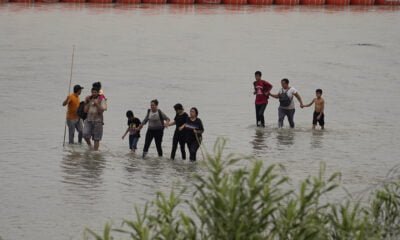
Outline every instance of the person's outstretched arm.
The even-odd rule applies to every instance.
[[[312,102],[308,104],[303,106],[304,107],[310,107],[313,103],[314,105],[315,99],[315,98],[311,101]]]
[[[276,98],[279,98],[279,93],[277,94],[269,93],[269,96]]]
[[[304,107],[303,102],[301,97],[298,93],[297,91],[295,94],[294,94],[296,98],[297,98],[300,103],[300,107],[303,108]]]
[[[149,121],[149,110],[148,113],[141,123],[138,128],[138,130],[141,130],[145,124]]]
[[[166,127],[170,126],[169,123],[170,123],[170,119],[165,113],[161,111],[161,114],[165,122],[164,127]]]
[[[129,131],[130,129],[130,128],[129,126],[126,131],[122,137],[123,140]]]

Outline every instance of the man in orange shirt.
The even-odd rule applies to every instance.
[[[66,116],[66,120],[69,130],[69,144],[73,144],[74,142],[74,138],[75,128],[78,132],[78,141],[81,145],[82,141],[82,133],[83,125],[81,120],[77,113],[80,103],[79,95],[81,94],[81,90],[84,88],[79,85],[75,85],[73,89],[74,92],[68,96],[67,97],[64,101],[62,105],[64,106],[68,105],[68,108]]]

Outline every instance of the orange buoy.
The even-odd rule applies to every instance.
[[[140,4],[141,2],[141,0],[116,0],[117,3],[124,4]]]
[[[221,0],[195,0],[195,3],[198,4],[221,4]]]
[[[375,3],[377,5],[400,5],[400,0],[376,0]]]
[[[158,4],[166,4],[167,2],[167,0],[142,0],[142,3]]]
[[[274,3],[274,4],[279,5],[298,5],[300,2],[300,0],[275,0]]]
[[[195,0],[169,0],[166,2],[170,3],[175,4],[194,4],[195,2]]]
[[[324,0],[300,0],[300,4],[303,5],[324,5],[326,1]]]
[[[33,0],[11,0],[8,2],[22,3],[32,3],[35,1]]]
[[[36,3],[54,3],[59,2],[59,0],[35,0]]]
[[[87,1],[85,0],[60,0],[60,2],[69,3],[84,3]]]
[[[273,4],[273,0],[248,0],[248,4],[255,5],[271,5]]]
[[[375,0],[350,0],[350,4],[353,5],[373,5],[375,4]]]
[[[326,0],[326,4],[329,5],[348,5],[350,4],[350,0]]]
[[[222,0],[222,4],[237,5],[243,5],[247,4],[247,0]]]
[[[95,3],[104,4],[113,3],[113,0],[87,0],[88,3]]]

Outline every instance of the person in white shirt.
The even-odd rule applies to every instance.
[[[293,128],[295,127],[294,119],[295,109],[294,97],[296,97],[300,104],[301,109],[302,108],[304,107],[302,99],[297,90],[289,85],[289,80],[285,78],[281,80],[281,85],[282,87],[280,91],[276,94],[269,93],[271,94],[269,95],[275,98],[278,98],[280,102],[280,105],[278,109],[278,117],[279,115],[278,123],[278,127],[281,128],[283,127],[283,123],[285,116],[287,116],[289,123],[290,127]]]

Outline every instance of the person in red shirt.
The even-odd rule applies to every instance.
[[[268,82],[266,81],[261,79],[262,74],[260,71],[256,71],[255,74],[255,79],[257,79],[253,82],[254,90],[254,95],[256,95],[255,101],[256,117],[257,127],[262,126],[260,127],[265,127],[264,112],[267,106],[268,102],[269,94],[273,86]]]

